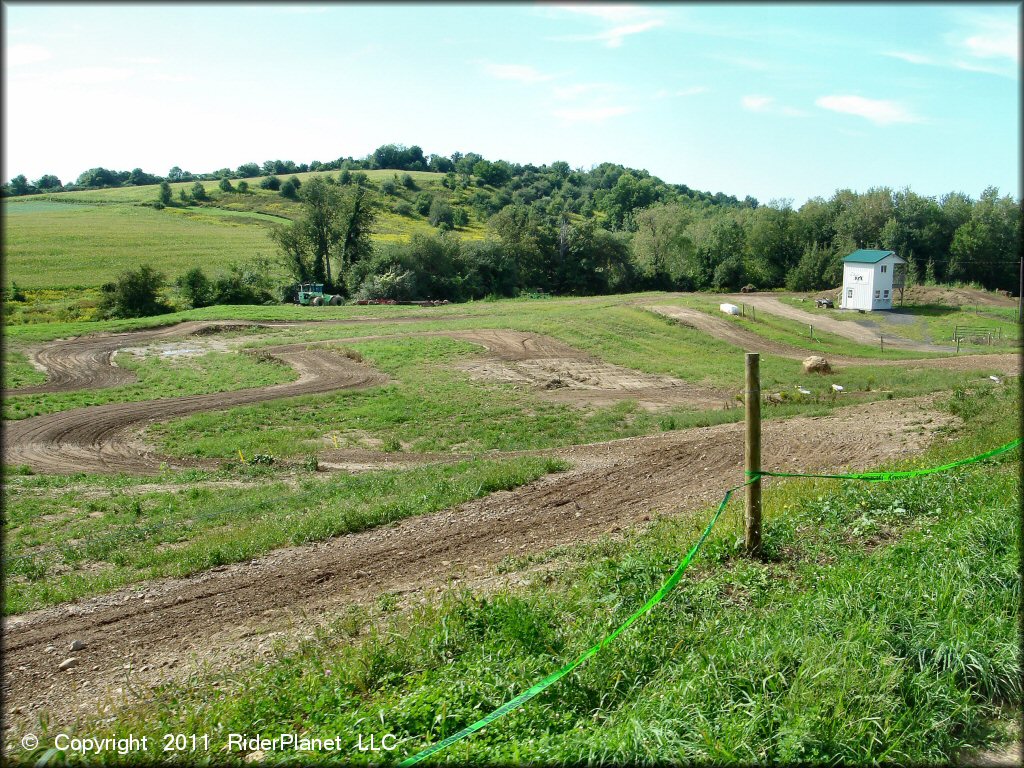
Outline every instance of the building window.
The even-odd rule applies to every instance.
[[[875,299],[876,299],[880,298],[880,291],[878,290],[876,290],[874,294]]]
[[[882,273],[886,273],[887,271],[887,265],[882,265],[880,271]]]
[[[884,290],[883,298],[889,298],[889,290]]]
[[[847,290],[847,298],[853,298],[853,289],[852,288]]]

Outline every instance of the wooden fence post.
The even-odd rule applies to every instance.
[[[761,431],[760,406],[759,353],[745,353],[745,468],[747,473],[756,473],[761,471]],[[745,548],[748,555],[759,556],[761,552],[761,480],[759,476],[755,481],[745,486],[745,511],[744,534]]]

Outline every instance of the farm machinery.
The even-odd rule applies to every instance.
[[[343,297],[340,295],[329,294],[324,292],[324,285],[321,283],[303,283],[299,285],[297,293],[296,301],[299,305],[306,306],[318,306],[327,305],[336,306],[343,303]]]

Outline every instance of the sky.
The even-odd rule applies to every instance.
[[[67,4],[4,2],[4,175],[57,175],[67,184],[91,166],[165,174],[174,165],[195,173],[275,158],[303,162],[365,156],[383,143],[418,145],[427,153],[478,152],[488,159],[540,165],[560,160],[583,170],[605,161],[645,169],[667,182],[769,202],[831,196],[837,189],[906,188],[931,197],[959,190],[976,198],[989,185],[1020,199],[1020,4],[1011,4],[555,4]]]

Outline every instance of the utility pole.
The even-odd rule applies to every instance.
[[[760,408],[759,353],[745,353],[745,467],[748,480],[753,474],[761,472],[761,431]],[[756,557],[761,554],[761,479],[759,475],[755,481],[745,486],[745,515],[744,534],[745,548],[748,555]]]

